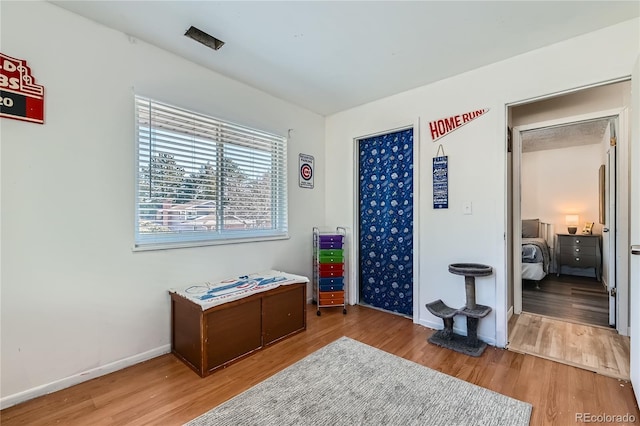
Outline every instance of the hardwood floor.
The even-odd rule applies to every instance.
[[[558,277],[554,274],[549,274],[539,283],[541,288],[537,289],[534,281],[523,281],[522,302],[523,311],[531,313],[553,317],[575,322],[608,327],[609,323],[608,313],[609,303],[608,295],[603,285],[594,278],[566,275],[562,275]]]
[[[466,381],[532,404],[533,408],[531,425],[562,425],[575,424],[576,413],[623,415],[628,413],[640,420],[640,413],[629,382],[614,379],[537,357],[489,347],[480,358],[469,357],[428,343],[427,339],[434,331],[412,323],[409,319],[368,308],[353,306],[344,316],[341,309],[325,309],[318,318],[313,307],[307,310],[307,330],[240,361],[203,379],[170,354],[157,358],[82,384],[11,407],[0,412],[2,426],[21,425],[181,425],[256,384],[341,336],[346,336]]]
[[[509,349],[514,351],[538,356],[555,361],[582,368],[611,377],[629,380],[630,370],[630,338],[620,335],[613,329],[569,322],[527,313],[520,315],[514,315],[509,322]]]
[[[533,281],[523,281],[523,312],[520,316],[514,315],[509,323],[509,349],[522,353],[530,354],[592,371],[615,378],[629,379],[629,341],[628,337],[618,335],[615,329],[609,327],[609,298],[604,286],[594,278],[565,275],[557,276],[553,274],[547,276],[540,283],[539,289]]]

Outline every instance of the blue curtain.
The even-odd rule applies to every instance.
[[[413,307],[413,130],[409,129],[393,133],[359,140],[359,217],[359,246],[360,258],[359,263],[361,299],[364,303],[387,310],[412,316]]]

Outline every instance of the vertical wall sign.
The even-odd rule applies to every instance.
[[[432,139],[434,142],[444,136],[482,115],[486,114],[490,110],[486,108],[465,113],[433,121],[429,123],[429,128]]]
[[[448,209],[448,157],[444,155],[444,150],[441,144],[438,149],[437,155],[433,160],[433,209]],[[438,155],[442,150],[442,156]]]
[[[26,64],[25,60],[14,58],[0,53],[0,117],[4,117],[44,124],[44,87],[36,84],[29,68]]]
[[[299,154],[299,185],[301,188],[305,188],[314,189],[314,157],[310,155],[304,154]]]

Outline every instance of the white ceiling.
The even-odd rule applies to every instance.
[[[610,121],[608,118],[604,118],[558,126],[543,128],[522,132],[522,153],[563,148],[585,145],[602,143],[605,133]]]
[[[61,7],[177,54],[222,74],[320,114],[327,115],[452,76],[538,48],[640,16],[640,2],[634,1],[318,1],[50,1]],[[214,51],[184,36],[185,31],[192,25],[226,42],[220,50]]]

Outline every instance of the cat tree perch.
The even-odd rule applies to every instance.
[[[492,267],[486,265],[471,263],[455,263],[448,266],[449,273],[465,276],[466,305],[459,309],[449,307],[440,299],[430,303],[426,304],[426,308],[434,315],[443,319],[444,328],[436,332],[428,339],[430,343],[472,356],[480,356],[486,347],[486,343],[478,339],[477,334],[479,319],[484,317],[492,311],[491,307],[482,305],[476,303],[475,286],[475,277],[488,276],[493,273]],[[466,317],[467,323],[467,336],[463,336],[453,332],[454,315],[462,315]]]

